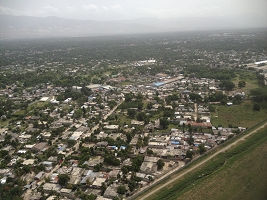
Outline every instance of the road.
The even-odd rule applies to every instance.
[[[153,194],[154,194],[158,191],[162,189],[168,185],[172,183],[178,179],[184,176],[190,172],[194,170],[205,163],[210,160],[217,155],[222,152],[224,152],[229,149],[236,145],[239,142],[246,139],[246,138],[259,130],[263,128],[267,125],[267,121],[266,123],[259,127],[253,131],[243,136],[234,142],[223,148],[215,152],[207,158],[200,162],[185,170],[181,173],[179,175],[178,173],[176,177],[172,179],[167,182],[156,188],[152,191],[149,191],[147,194],[140,198],[136,198],[142,200],[143,200],[147,198]],[[162,176],[161,180],[163,178]],[[151,184],[150,188],[152,186]]]

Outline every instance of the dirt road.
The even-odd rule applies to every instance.
[[[147,194],[140,198],[137,197],[137,199],[143,200],[147,198],[153,194],[154,194],[158,191],[162,189],[168,185],[172,183],[178,179],[182,177],[188,173],[192,171],[200,166],[210,160],[217,155],[222,152],[224,152],[229,149],[236,145],[239,142],[246,139],[249,136],[254,133],[263,128],[267,125],[267,122],[261,126],[253,131],[243,136],[237,140],[233,143],[229,144],[229,145],[217,151],[213,154],[211,155],[207,158],[191,167],[182,172],[183,173],[177,174],[177,176],[176,177],[170,180],[159,187],[153,190],[154,191],[149,191]]]

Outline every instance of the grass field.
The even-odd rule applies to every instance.
[[[266,184],[267,186],[267,173],[266,169],[267,161],[267,128],[252,135],[239,145],[225,152],[219,154],[210,161],[209,161],[196,170],[189,173],[181,179],[177,180],[173,184],[166,187],[148,198],[152,200],[186,199],[217,199],[221,200],[228,199],[267,199]]]
[[[28,109],[29,110],[38,109],[42,109],[49,104],[48,103],[47,101],[45,102],[36,102],[29,106]]]
[[[245,92],[247,95],[251,89],[254,89],[258,87],[257,79],[255,73],[252,71],[239,71],[236,78],[232,80],[236,86],[236,87],[233,92],[230,93],[237,92]],[[244,88],[238,88],[238,83],[240,80],[244,80],[246,83],[246,87]]]
[[[235,127],[235,126],[240,127],[251,127],[267,118],[267,110],[262,109],[259,111],[253,111],[253,105],[251,101],[244,101],[241,105],[237,105],[229,106],[220,105],[216,106],[216,111],[212,113],[211,114],[211,119],[212,125],[216,126],[221,125],[225,127],[226,127],[230,124]]]

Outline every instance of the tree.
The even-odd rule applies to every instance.
[[[190,99],[197,102],[201,102],[202,100],[202,98],[199,94],[195,93],[190,93],[189,95]]]
[[[68,147],[73,147],[76,143],[76,141],[74,140],[67,140]]]
[[[136,96],[136,100],[137,99],[140,101],[144,100],[143,99],[143,95],[139,92]]]
[[[130,191],[134,191],[134,190],[137,186],[137,185],[136,181],[135,181],[131,179],[128,183],[128,188],[129,186]]]
[[[222,81],[219,85],[220,87],[226,90],[231,91],[235,86],[235,84],[231,81],[226,80]]]
[[[160,120],[160,124],[164,130],[165,129],[168,127],[169,123],[169,121],[165,118],[161,118]]]
[[[204,144],[200,144],[198,147],[199,149],[199,153],[202,154],[206,152],[206,148],[205,148]]]
[[[100,187],[101,193],[102,196],[107,188],[107,186],[105,182],[103,182]]]
[[[256,111],[260,111],[260,105],[256,103],[253,105],[253,110]]]
[[[136,113],[136,111],[132,109],[129,109],[128,108],[127,113],[130,118],[134,118],[134,117]]]
[[[226,99],[222,99],[220,102],[221,105],[226,105],[227,103]]]
[[[142,110],[143,106],[143,103],[142,102],[138,102],[137,106],[138,110]]]
[[[122,172],[125,176],[128,172],[128,170],[127,166],[123,166],[121,169]]]
[[[82,109],[79,109],[75,110],[75,111],[73,115],[73,118],[76,119],[82,118],[80,117],[84,114],[83,113]]]
[[[136,119],[139,121],[144,121],[146,117],[146,114],[144,112],[140,112],[136,115]]]
[[[238,82],[238,86],[239,88],[244,87],[246,86],[246,82],[243,80],[242,80]]]
[[[118,185],[117,192],[117,193],[122,195],[125,194],[126,190],[125,186],[123,185],[119,186]]]
[[[148,155],[152,155],[154,153],[153,150],[149,149],[147,149],[147,153]]]
[[[150,109],[148,110],[152,109],[153,105],[152,101],[151,103],[150,101],[147,105],[147,109]]]
[[[194,152],[193,154],[193,150],[192,152],[189,148],[189,150],[187,150],[186,154],[186,158],[188,158],[192,159]]]
[[[190,136],[187,140],[188,144],[191,145],[194,143],[194,139],[191,133]]]
[[[159,170],[161,170],[165,164],[163,160],[161,159],[160,158],[157,162],[158,171]]]
[[[163,115],[163,117],[173,117],[174,115],[174,114],[173,110],[169,109],[165,109],[167,110],[164,110]]]
[[[58,176],[58,182],[61,186],[65,186],[68,182],[70,179],[69,175],[65,174],[61,174],[59,175]]]
[[[132,93],[126,93],[125,96],[125,102],[130,102],[133,98],[134,97]]]

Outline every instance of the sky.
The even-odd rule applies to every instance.
[[[29,16],[43,17],[54,16],[71,19],[93,20],[102,21],[125,20],[130,20],[142,18],[172,19],[183,18],[213,18],[220,17],[235,18],[237,15],[240,20],[243,16],[245,19],[259,19],[262,24],[267,24],[267,0],[188,0],[0,0],[0,15]]]

